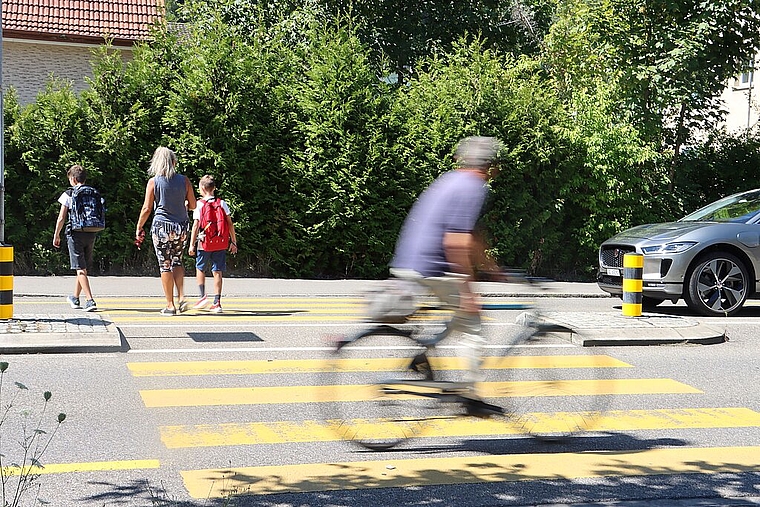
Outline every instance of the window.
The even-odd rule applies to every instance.
[[[735,80],[734,89],[746,89],[753,85],[754,81],[754,70],[755,62],[750,60],[747,64],[747,70],[739,75]]]

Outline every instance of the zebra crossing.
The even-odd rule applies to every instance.
[[[726,469],[760,473],[760,446],[650,448],[589,453],[583,452],[502,453],[495,455],[437,456],[426,453],[388,456],[370,453],[355,454],[346,462],[344,453],[336,452],[334,462],[327,454],[321,462],[257,465],[256,460],[232,467],[225,459],[225,448],[265,446],[269,449],[296,444],[349,445],[339,440],[334,421],[326,417],[288,418],[272,417],[265,420],[225,421],[223,414],[233,406],[261,414],[270,413],[268,407],[303,407],[340,402],[363,403],[363,390],[357,385],[338,387],[300,381],[333,367],[358,374],[365,370],[394,370],[394,363],[383,356],[382,351],[375,351],[370,359],[338,363],[317,358],[295,359],[200,361],[132,361],[127,364],[147,411],[156,411],[161,441],[167,453],[202,450],[208,455],[220,456],[218,468],[195,468],[186,462],[179,473],[190,497],[200,499],[223,497],[233,492],[256,495],[486,483],[504,483],[554,478],[577,479],[671,474],[716,473]],[[677,407],[658,407],[610,410],[594,425],[597,432],[665,431],[718,428],[760,428],[760,413],[746,407],[687,407],[682,403]],[[592,356],[595,364],[630,374],[596,382],[595,391],[617,397],[667,395],[678,396],[700,396],[702,390],[671,378],[641,378],[634,374],[637,367],[607,355]],[[426,420],[422,440],[449,439],[490,439],[519,438],[515,430],[500,422],[463,417]],[[586,356],[568,355],[516,357],[511,364],[488,357],[483,368],[583,368]],[[176,425],[164,411],[200,408],[219,416],[211,423],[204,419]],[[261,381],[252,386],[212,386],[209,380],[244,375]],[[590,381],[568,380],[568,396],[582,396]],[[161,381],[179,377],[190,381],[191,387],[160,387]],[[457,368],[455,358],[440,357],[438,368]],[[381,421],[363,421],[383,432]],[[284,377],[293,380],[287,385],[277,385]]]

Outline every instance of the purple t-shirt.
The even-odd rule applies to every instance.
[[[487,188],[482,178],[470,172],[462,171],[451,171],[440,176],[423,192],[412,208],[401,230],[391,267],[415,270],[424,276],[437,276],[453,271],[446,260],[443,244],[444,235],[448,232],[461,233],[472,232],[479,217],[487,194]]]

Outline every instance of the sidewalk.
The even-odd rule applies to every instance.
[[[371,287],[374,281],[360,280],[317,280],[250,278],[224,278],[224,296],[252,297],[299,296],[348,296],[361,294]],[[91,282],[98,296],[124,296],[163,295],[159,277],[110,277],[91,277]],[[69,294],[74,283],[74,276],[25,277],[20,276],[14,278],[14,296],[65,296]],[[559,297],[610,297],[594,283],[577,283],[549,282],[544,294]],[[475,287],[484,296],[501,297],[535,295],[536,291],[529,284],[513,283],[478,282]],[[196,289],[194,277],[186,277],[186,286],[190,295]]]
[[[711,344],[725,341],[724,331],[700,323],[693,318],[644,313],[642,317],[632,318],[609,312],[551,312],[542,315],[558,332],[569,333],[572,342],[584,346],[610,346],[680,344],[684,343]],[[20,314],[14,311],[14,318],[8,321],[0,321],[0,353],[69,352],[112,352],[126,349],[118,329],[105,314],[74,311],[68,314]],[[321,280],[224,278],[224,297],[327,297],[358,296],[370,288],[374,282],[365,280]],[[474,285],[480,294],[486,310],[521,309],[520,304],[504,298],[566,297],[603,298],[610,297],[594,283],[547,282],[539,289],[528,284],[480,282]],[[163,296],[159,277],[92,277],[91,282],[98,297],[127,296]],[[46,277],[14,277],[14,301],[21,300],[25,297],[40,297],[63,298],[69,294],[74,282],[74,276],[50,276]],[[194,286],[193,278],[187,277],[188,294],[192,297]]]

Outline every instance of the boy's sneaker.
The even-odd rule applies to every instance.
[[[222,313],[223,311],[220,302],[218,302],[213,304],[212,304],[210,308],[209,309],[210,312],[215,313]]]
[[[207,306],[209,302],[207,296],[202,296],[196,303],[193,307],[193,309],[202,309],[206,307]]]
[[[72,309],[82,309],[79,298],[72,296],[74,295],[71,295],[67,296],[67,301]]]
[[[97,310],[97,306],[95,301],[92,299],[86,301],[85,305],[83,308],[85,312],[91,312]]]

